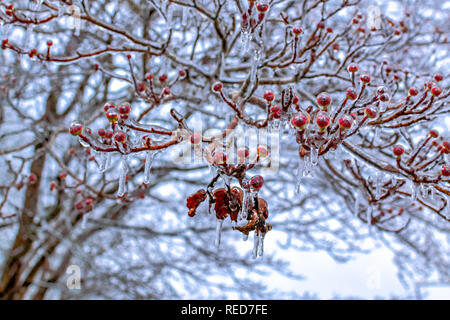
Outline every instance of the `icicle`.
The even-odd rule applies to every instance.
[[[85,214],[84,212],[82,219],[81,228],[84,229],[86,228],[87,216],[86,212]]]
[[[357,216],[358,216],[360,207],[360,200],[358,196],[357,195],[354,203],[354,215]]]
[[[376,184],[376,194],[375,196],[377,200],[380,199],[382,191],[382,185],[383,177],[381,172],[377,171],[376,174],[375,182]]]
[[[257,253],[259,257],[263,256],[264,250],[264,240],[265,234],[261,234],[259,238],[259,242],[258,251]]]
[[[107,167],[108,158],[107,155],[109,153],[105,152],[100,152],[99,155],[99,171],[101,172],[105,172]]]
[[[252,257],[256,259],[258,255],[259,240],[259,236],[256,232],[255,230],[254,238],[254,242],[252,254]]]
[[[26,29],[26,31],[24,45],[25,50],[27,50],[31,49],[31,43],[32,43],[31,39],[34,27],[33,25],[28,25]]]
[[[218,249],[219,247],[221,242],[221,238],[222,228],[224,220],[222,219],[217,219],[216,226],[216,233],[215,244]]]
[[[445,215],[448,220],[450,217],[450,196],[447,195],[446,198],[446,207],[445,211],[446,209]]]
[[[126,156],[122,156],[122,160],[120,165],[120,169],[119,184],[117,194],[120,198],[121,197],[126,193],[126,176],[128,169],[128,167],[126,161]]]
[[[248,53],[247,52],[249,46],[249,43],[251,39],[251,36],[248,30],[244,30],[244,28],[241,32],[241,42],[242,54]]]
[[[373,209],[371,205],[369,204],[368,208],[367,209],[366,217],[368,226],[370,227],[371,225],[372,215],[372,211]]]
[[[251,83],[255,83],[257,74],[259,62],[261,58],[261,50],[259,49],[255,49],[254,52],[254,56],[252,57],[252,61],[250,79]]]
[[[428,194],[429,188],[425,187],[424,183],[423,185],[422,183],[420,186],[420,195],[423,199],[427,199],[428,198]]]
[[[417,184],[413,182],[412,181],[411,188],[411,201],[416,201],[417,199],[418,194],[419,190],[419,188]]]
[[[249,202],[251,194],[249,191],[244,188],[243,195],[242,207],[239,213],[239,218],[238,216],[239,221],[246,219],[247,219]]]
[[[153,159],[155,155],[155,152],[151,152],[147,151],[145,160],[144,173],[144,183],[147,184],[150,182],[150,178],[151,170],[153,162]]]
[[[435,188],[432,186],[429,187],[430,193],[430,199],[433,200],[435,199]]]
[[[378,140],[379,136],[379,127],[376,127],[374,133],[374,142],[376,142]]]
[[[188,8],[184,6],[183,5],[182,12],[182,19],[181,23],[182,27],[186,27],[188,22]]]
[[[296,194],[300,194],[301,185],[301,181],[303,177],[304,171],[304,160],[300,157],[299,156],[297,172],[296,177],[296,189],[295,187]]]
[[[303,172],[304,176],[308,176],[311,172],[311,161],[310,156],[305,156],[304,159],[304,170]]]
[[[243,241],[247,241],[249,236],[248,234],[242,233],[242,235]]]
[[[64,15],[65,11],[65,6],[64,2],[60,0],[58,6],[58,18],[60,18]]]
[[[316,166],[318,163],[318,149],[314,147],[316,146],[311,145],[310,156],[311,161],[311,165]]]

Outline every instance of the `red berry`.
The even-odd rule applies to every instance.
[[[411,87],[408,91],[408,93],[410,96],[414,96],[418,95],[419,92],[417,88],[413,87]]]
[[[251,178],[250,183],[249,183],[251,188],[255,190],[257,190],[261,189],[264,183],[264,181],[263,177],[258,175]]]
[[[442,89],[439,87],[436,86],[432,88],[431,91],[432,95],[436,97],[440,95],[442,93]]]
[[[37,49],[33,48],[35,49],[32,49],[29,53],[29,57],[32,57],[37,56]]]
[[[300,35],[300,33],[301,35],[303,31],[301,27],[300,27],[297,26],[293,27],[292,31],[293,33],[296,37]]]
[[[78,136],[82,134],[83,130],[83,126],[80,122],[76,121],[73,121],[69,128],[69,133],[74,136]]]
[[[275,105],[270,108],[270,113],[272,118],[279,119],[281,118],[281,113],[282,111],[280,106],[276,105]]]
[[[316,123],[320,129],[320,131],[324,131],[329,125],[330,124],[330,120],[328,116],[329,115],[323,114],[319,114],[316,118]]]
[[[294,115],[291,119],[291,124],[296,130],[303,131],[305,128],[306,123],[307,125],[308,120],[306,116],[302,114],[296,114],[298,115]]]
[[[325,23],[322,21],[318,23],[317,27],[320,29],[324,29],[325,27]]]
[[[107,118],[110,122],[114,123],[118,121],[119,117],[118,111],[114,108],[110,108],[105,114]]]
[[[441,175],[447,177],[449,177],[450,175],[450,167],[448,166],[443,166],[441,170]]]
[[[346,97],[351,100],[355,100],[357,97],[357,92],[352,88],[350,88],[346,90]]]
[[[358,71],[359,70],[358,66],[354,63],[351,63],[348,67],[348,71],[352,73],[354,73]]]
[[[119,106],[118,111],[121,115],[128,114],[131,112],[131,107],[128,103],[124,103]]]
[[[138,83],[137,86],[137,91],[140,92],[144,92],[146,90],[146,86],[145,82],[141,81],[143,82]]]
[[[369,83],[371,79],[370,75],[364,74],[363,73],[360,77],[361,82],[365,83],[365,84]]]
[[[164,83],[168,78],[167,74],[162,74],[159,78],[159,82],[162,83]]]
[[[129,60],[133,57],[129,54],[126,56],[128,60]]]
[[[390,100],[390,96],[386,93],[383,94],[379,96],[379,100],[383,102],[388,102]]]
[[[79,211],[83,211],[82,210],[84,206],[84,205],[83,201],[79,201],[75,204],[75,208]]]
[[[147,73],[145,77],[147,80],[152,80],[154,77],[154,75],[150,73]]]
[[[60,179],[62,180],[66,178],[67,177],[67,173],[60,173],[59,176]]]
[[[429,134],[430,134],[431,137],[436,138],[440,135],[439,134],[438,131],[434,130],[430,130]]]
[[[294,104],[296,104],[300,101],[299,100],[298,96],[295,95],[292,100],[293,105]]]
[[[353,24],[358,24],[359,22],[359,20],[355,18],[353,18],[352,21]]]
[[[195,133],[190,136],[190,142],[195,145],[197,145],[201,143],[202,142],[202,138],[200,134]]]
[[[212,89],[214,92],[218,92],[222,90],[223,86],[223,84],[219,82],[217,82],[213,84]]]
[[[98,128],[97,134],[101,137],[105,137],[106,133],[106,130],[102,128],[100,128],[99,130]]]
[[[86,198],[84,201],[87,206],[92,206],[93,204],[93,199],[89,198]]]
[[[261,145],[257,147],[257,155],[261,158],[265,158],[269,155],[269,151],[267,147],[263,145]]]
[[[450,152],[450,142],[446,141],[444,141],[442,145],[443,145],[444,149],[445,154],[446,153]]]
[[[108,130],[107,130],[105,134],[105,138],[110,139],[111,139],[114,133],[112,132],[114,131]]]
[[[444,78],[444,76],[442,74],[438,73],[434,75],[434,80],[437,82],[439,82],[443,80]]]
[[[53,191],[57,186],[55,182],[51,182],[50,186],[50,190]]]
[[[180,78],[184,78],[186,75],[186,71],[182,69],[180,69],[178,73]]]
[[[109,110],[111,108],[115,108],[115,105],[114,105],[110,103],[106,103],[104,106],[104,110],[105,112]]]
[[[52,40],[48,40],[47,42],[47,46],[51,47],[53,45],[53,41]]]
[[[323,92],[318,95],[316,100],[319,106],[320,106],[325,109],[327,109],[331,104],[332,100],[330,96],[326,93]]]
[[[327,27],[326,30],[328,33],[333,33],[333,29],[331,27]]]
[[[243,159],[247,158],[248,157],[250,153],[249,148],[244,146],[245,147],[241,147],[237,149],[237,154],[238,158]]]
[[[273,101],[275,96],[273,92],[269,91],[266,91],[264,94],[264,99],[268,101],[269,102]]]
[[[163,89],[162,94],[165,95],[170,95],[170,92],[171,94],[170,88],[166,87],[164,88]]]
[[[258,3],[256,6],[256,8],[259,12],[264,13],[268,11],[269,9],[269,5],[265,3]]]
[[[339,124],[341,129],[346,130],[351,128],[353,123],[353,119],[352,118],[348,116],[345,116],[339,119]]]
[[[31,173],[28,179],[30,184],[32,184],[36,183],[37,179],[37,176],[33,173]]]
[[[375,118],[377,115],[377,110],[371,107],[366,107],[364,111],[365,111],[365,115],[369,118]]]
[[[398,145],[396,146],[394,146],[393,151],[394,155],[398,157],[397,158],[401,157],[401,156],[404,152],[405,151],[403,147]]]
[[[125,143],[126,139],[126,134],[122,132],[118,131],[119,132],[114,133],[113,137],[116,142],[121,143]]]
[[[76,152],[77,151],[73,148],[71,148],[68,150],[68,154],[71,155],[75,154]]]
[[[227,155],[224,152],[220,151],[216,151],[213,156],[214,162],[214,163],[218,165],[222,165],[226,163],[227,159]]]

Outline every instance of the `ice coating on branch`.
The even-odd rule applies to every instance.
[[[126,177],[128,170],[127,160],[126,156],[122,156],[122,157],[119,169],[119,184],[117,194],[120,198],[121,197],[126,193]]]
[[[151,152],[147,151],[146,153],[144,171],[144,183],[147,184],[150,182],[151,168],[152,168],[153,160],[156,154],[155,152]]]
[[[220,246],[221,240],[221,236],[223,224],[224,220],[222,219],[217,219],[216,224],[216,230],[215,245],[218,249]]]
[[[419,186],[416,183],[412,182],[411,185],[411,201],[413,201],[417,200],[418,194],[420,190]]]
[[[252,58],[251,72],[250,76],[250,80],[252,84],[256,81],[257,73],[258,69],[258,65],[260,61],[261,57],[261,50],[262,49],[258,48],[254,50],[254,54]]]

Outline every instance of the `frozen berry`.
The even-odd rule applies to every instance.
[[[262,145],[261,145],[257,147],[257,155],[261,158],[265,158],[269,155],[269,151],[267,147],[268,146]]]
[[[449,177],[450,175],[450,167],[448,166],[443,166],[441,170],[441,175],[447,177]]]
[[[366,116],[369,118],[375,118],[377,115],[377,110],[374,108],[370,107],[366,107],[364,111]]]
[[[408,93],[410,96],[414,96],[418,95],[419,92],[417,88],[413,87],[411,87],[408,91]]]
[[[274,93],[271,91],[266,91],[264,94],[264,99],[269,102],[273,101],[275,97]]]
[[[119,132],[115,132],[113,136],[114,140],[119,143],[125,143],[126,139],[126,134],[123,132],[117,131]]]
[[[369,83],[371,79],[370,75],[366,74],[362,74],[360,77],[361,82],[363,82],[365,84]]]
[[[78,136],[82,134],[83,130],[83,126],[80,122],[76,121],[73,121],[69,128],[69,133],[74,136]]]
[[[351,117],[347,116],[343,116],[343,117],[339,119],[339,123],[340,127],[342,130],[346,130],[351,128],[353,123],[353,119]]]
[[[398,145],[396,146],[394,146],[393,150],[393,154],[398,158],[400,158],[404,152],[405,151],[403,147]]]
[[[292,127],[299,131],[303,131],[305,128],[306,123],[307,125],[308,120],[306,116],[302,114],[297,114],[292,117],[290,122],[291,122]]]
[[[330,122],[330,118],[325,114],[319,114],[316,118],[316,123],[320,129],[320,131],[323,131],[329,126]]]
[[[250,183],[250,187],[255,190],[257,190],[261,189],[264,183],[264,181],[263,177],[258,175],[251,178]]]
[[[218,92],[222,90],[223,86],[223,84],[219,82],[215,82],[217,83],[213,84],[212,89],[214,92]]]
[[[346,97],[351,100],[355,100],[357,97],[357,92],[352,88],[350,88],[346,90]]]
[[[358,71],[359,69],[357,64],[353,63],[351,63],[348,67],[348,71],[352,73],[354,73]]]
[[[202,142],[202,138],[200,134],[195,133],[190,136],[190,142],[195,145],[197,145],[201,143]]]
[[[331,96],[324,92],[318,95],[316,100],[319,106],[320,106],[325,109],[326,109],[330,106],[332,101]]]

